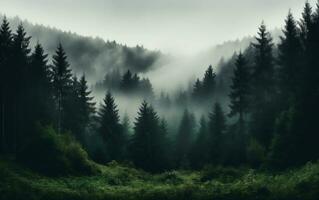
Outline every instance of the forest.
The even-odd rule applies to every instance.
[[[143,47],[129,48],[121,46],[115,48],[125,48],[126,61],[119,66],[103,71],[103,80],[88,83],[86,73],[74,73],[63,43],[57,43],[55,52],[50,56],[38,40],[34,47],[30,45],[31,36],[26,31],[22,23],[13,31],[7,17],[3,18],[0,30],[0,199],[175,199],[317,199],[319,195],[319,129],[318,124],[319,100],[319,4],[313,5],[307,2],[304,6],[301,19],[296,19],[289,10],[277,45],[263,21],[258,28],[256,35],[249,47],[238,52],[218,66],[208,65],[202,76],[189,82],[188,87],[173,91],[156,91],[152,85],[152,79],[143,74],[162,53],[158,52],[148,52]],[[138,101],[138,109],[133,113],[123,111],[118,101],[125,101],[130,111]],[[97,97],[103,95],[102,101]]]

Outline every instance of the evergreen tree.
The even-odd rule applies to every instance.
[[[223,150],[222,146],[223,142],[223,138],[227,127],[226,126],[226,118],[222,109],[219,103],[215,103],[214,107],[213,112],[209,114],[209,120],[208,124],[209,132],[209,141],[211,149],[210,150],[210,159],[213,164],[220,164],[222,161]]]
[[[178,132],[176,138],[175,145],[176,151],[175,158],[177,166],[184,168],[190,167],[189,166],[189,159],[191,147],[192,147],[193,137],[195,126],[195,120],[193,114],[189,113],[187,109],[186,109],[181,120]]]
[[[226,129],[226,118],[222,109],[222,108],[219,103],[215,103],[214,107],[213,112],[209,114],[208,129],[209,127],[209,141],[211,149],[210,150],[210,159],[212,163],[216,164],[220,164],[222,160],[223,149],[222,148],[223,139]]]
[[[272,38],[270,34],[266,29],[266,27],[263,22],[259,28],[258,37],[256,37],[256,43],[251,44],[253,45],[255,51],[254,62],[254,68],[252,76],[253,80],[252,85],[252,103],[251,130],[253,135],[257,140],[257,141],[263,145],[267,148],[269,147],[273,134],[273,130],[275,119],[275,106],[276,106],[274,102],[276,93],[274,75],[275,77],[274,68],[273,47]]]
[[[301,66],[301,45],[299,35],[299,31],[297,27],[296,23],[290,11],[287,17],[285,27],[283,31],[284,36],[280,37],[281,41],[278,47],[279,49],[279,63],[280,67],[279,72],[279,80],[281,100],[287,100],[293,101],[295,100],[295,96],[300,89],[301,81],[300,72]],[[283,104],[287,106],[290,102],[285,101]]]
[[[29,61],[31,49],[29,48],[29,44],[31,37],[27,36],[27,35],[21,23],[17,29],[16,33],[13,34],[13,38],[11,50],[10,67],[10,75],[11,73],[10,82],[11,87],[9,93],[9,95],[12,111],[12,124],[10,125],[13,129],[12,132],[13,134],[11,139],[12,143],[12,149],[15,153],[21,146],[22,142],[27,136],[30,132],[30,114],[28,109],[30,105],[30,101],[28,98],[28,93],[30,86],[28,81],[29,71]]]
[[[165,136],[161,130],[159,124],[159,119],[157,115],[152,106],[148,105],[148,103],[144,101],[139,109],[138,116],[136,119],[134,130],[134,134],[132,137],[130,148],[131,157],[135,165],[138,167],[148,171],[155,172],[163,170],[167,164],[165,161],[165,157],[163,156],[164,148],[162,141],[164,141]]]
[[[202,168],[205,164],[209,163],[210,159],[210,148],[208,131],[207,122],[204,116],[202,116],[200,120],[200,126],[195,143],[194,143],[191,154],[192,167],[195,168]]]
[[[67,105],[69,99],[68,98],[69,96],[72,92],[72,75],[69,63],[68,63],[66,54],[61,44],[59,44],[59,45],[54,56],[53,55],[52,77],[54,93],[54,95],[57,105],[57,125],[58,133],[61,133],[62,130],[65,130],[65,119],[66,117],[65,108]]]
[[[194,100],[200,102],[202,100],[203,96],[203,88],[202,83],[198,78],[195,83],[193,88],[193,92],[192,95]]]
[[[172,146],[171,142],[168,137],[169,133],[168,130],[168,126],[166,121],[163,117],[160,121],[159,125],[160,135],[160,146],[162,149],[162,153],[161,158],[164,163],[162,164],[163,169],[167,169],[171,167],[173,163],[172,162],[172,158],[173,160],[172,154],[169,153],[172,152]]]
[[[79,83],[78,92],[78,102],[79,100],[78,114],[80,117],[80,121],[77,123],[81,126],[79,130],[81,132],[76,134],[80,134],[80,140],[81,140],[83,144],[84,142],[83,138],[95,112],[95,103],[91,101],[93,101],[93,97],[90,96],[91,92],[88,88],[87,82],[84,74],[83,74],[80,79]]]
[[[108,91],[104,99],[98,114],[99,116],[100,124],[99,133],[103,138],[105,142],[106,148],[106,152],[107,156],[106,161],[110,161],[114,160],[118,161],[123,160],[124,156],[124,152],[125,148],[126,140],[122,127],[120,123],[120,118],[118,112],[117,106],[111,93],[109,92]]]
[[[304,136],[301,141],[305,144],[303,147],[304,154],[300,156],[303,161],[311,160],[315,160],[319,158],[319,147],[315,141],[319,141],[319,136],[317,133],[318,126],[317,125],[317,115],[315,114],[319,112],[319,107],[318,103],[319,99],[319,92],[318,94],[319,86],[319,67],[319,62],[318,58],[319,54],[319,6],[317,8],[313,15],[311,25],[310,25],[306,44],[305,45],[305,66],[304,81],[302,89],[302,93],[300,97],[300,104],[297,110],[300,116],[297,121],[300,121],[301,126],[299,129],[299,134],[303,134]]]
[[[141,93],[143,98],[150,100],[152,100],[154,97],[153,88],[151,83],[149,79],[147,78],[145,78],[141,80],[138,84],[139,85],[138,88],[139,92]]]
[[[121,90],[125,92],[132,92],[132,90],[134,87],[135,82],[137,78],[135,75],[135,81],[133,80],[133,76],[130,70],[129,70],[123,75],[120,85]]]
[[[205,96],[208,101],[212,99],[209,99],[212,97],[214,92],[215,86],[215,79],[216,75],[214,71],[213,70],[212,66],[210,65],[206,71],[202,82],[203,86],[203,92]]]
[[[239,123],[240,133],[244,133],[244,116],[248,111],[249,104],[250,86],[250,77],[248,69],[248,64],[245,58],[242,53],[240,53],[237,58],[236,60],[233,78],[232,79],[231,92],[229,96],[230,98],[230,106],[231,112],[230,110],[229,116],[232,117],[236,115],[239,115]]]
[[[62,126],[63,130],[68,131],[73,135],[80,141],[81,141],[82,124],[80,109],[80,98],[79,96],[80,84],[77,77],[73,76],[70,83],[67,93],[66,93],[62,103],[63,107],[62,106],[63,112],[63,117]]]
[[[52,105],[54,105],[52,94],[52,88],[50,80],[50,73],[47,62],[47,54],[44,53],[42,46],[38,43],[35,47],[35,49],[31,56],[30,71],[30,91],[29,91],[32,104],[29,109],[32,109],[28,112],[32,113],[31,121],[35,122],[36,121],[40,121],[44,123],[44,124],[48,124],[52,122],[53,118],[54,109],[52,109]]]
[[[304,9],[302,14],[302,18],[300,22],[299,21],[300,31],[300,35],[303,46],[303,49],[307,48],[305,46],[307,42],[308,38],[309,31],[312,23],[312,8],[309,2],[307,1],[305,4]]]
[[[230,117],[236,116],[240,117],[234,126],[230,133],[227,134],[228,138],[226,138],[226,144],[227,142],[226,148],[228,148],[228,154],[229,159],[227,163],[238,164],[245,160],[245,151],[247,130],[246,128],[245,115],[248,114],[249,109],[250,97],[250,75],[248,69],[248,62],[241,52],[237,57],[235,64],[234,74],[232,79],[231,92],[229,96],[230,98],[230,108],[231,110],[229,114]]]
[[[7,147],[8,127],[6,126],[8,123],[8,117],[10,112],[8,109],[9,103],[8,92],[10,91],[9,84],[9,79],[10,69],[9,62],[10,50],[12,43],[12,34],[10,28],[9,22],[7,20],[4,16],[0,30],[0,105],[0,152],[5,152]]]

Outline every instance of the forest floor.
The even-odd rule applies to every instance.
[[[287,200],[298,199],[303,200],[312,199],[314,200],[319,198],[319,163],[309,163],[300,168],[279,173],[273,173],[258,171],[250,169],[243,169],[212,167],[202,171],[172,171],[154,175],[128,167],[121,166],[114,162],[106,166],[99,166],[101,173],[93,176],[61,177],[49,177],[37,174],[11,161],[0,159],[0,200],[13,200],[17,199],[40,200],[49,200],[72,199],[87,200],[91,199],[126,200],[182,200],[187,199],[191,200],[214,199],[283,199]]]

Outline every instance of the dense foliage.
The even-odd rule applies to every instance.
[[[67,178],[55,179],[40,177],[22,170],[21,174],[10,169],[10,163],[1,163],[0,175],[6,180],[0,182],[0,194],[10,199],[19,198],[14,192],[36,199],[47,198],[56,199],[60,197],[84,199],[88,198],[128,199],[209,199],[213,197],[220,199],[298,199],[315,199],[318,194],[318,164],[308,164],[299,170],[287,171],[280,175],[272,175],[269,171],[291,169],[319,159],[318,131],[319,95],[319,3],[313,12],[310,4],[306,2],[301,21],[296,21],[289,11],[279,44],[275,44],[264,23],[260,25],[255,40],[248,49],[235,55],[228,63],[231,69],[231,78],[222,73],[216,73],[213,67],[209,66],[202,79],[198,78],[187,90],[177,92],[172,99],[164,90],[158,99],[154,94],[150,79],[140,77],[137,73],[130,70],[124,72],[114,71],[114,76],[106,76],[101,88],[109,84],[131,101],[133,95],[145,98],[140,107],[131,130],[128,116],[121,120],[116,99],[110,91],[102,91],[107,94],[97,111],[84,73],[79,79],[73,72],[63,45],[59,43],[50,63],[41,45],[37,44],[33,51],[30,46],[30,39],[21,23],[13,34],[5,17],[0,29],[0,156],[8,157],[40,173],[52,176],[94,174],[101,172],[102,176],[71,179]],[[156,173],[174,169],[203,169],[203,172],[170,172],[152,176],[144,172],[115,165],[116,161],[152,173]],[[158,110],[173,111],[177,113],[172,120],[166,120]],[[91,159],[99,163],[113,165],[108,167],[98,166]],[[6,181],[17,186],[12,188],[3,185]],[[267,170],[257,173],[253,170],[245,170],[247,168]],[[197,123],[198,114],[202,116],[198,127]],[[244,167],[245,169],[237,170],[231,167]],[[143,53],[144,49],[137,49]],[[119,186],[113,188],[106,186]]]

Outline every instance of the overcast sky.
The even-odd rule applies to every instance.
[[[258,26],[263,19],[270,28],[281,27],[289,9],[299,18],[305,0],[0,0],[0,12],[9,16],[19,16],[32,22],[56,27],[63,30],[75,32],[82,35],[91,36],[98,36],[104,39],[108,39],[113,40],[133,46],[137,44],[141,44],[150,49],[158,49],[166,52],[177,51],[185,53],[194,53],[224,41],[243,37],[244,36],[255,34]],[[309,0],[313,5],[317,0]]]

